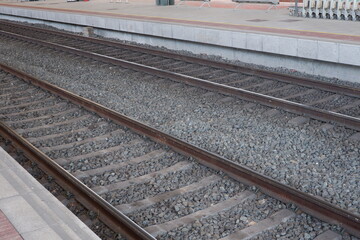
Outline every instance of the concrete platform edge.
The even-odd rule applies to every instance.
[[[61,203],[46,189],[39,183],[9,155],[0,147],[0,182],[3,189],[0,194],[0,208],[19,233],[25,240],[40,239],[82,239],[86,240],[95,239],[101,239],[93,232],[70,211]]]
[[[186,25],[155,22],[149,22],[138,20],[124,19],[106,16],[78,14],[74,13],[29,9],[14,7],[0,7],[0,18],[4,19],[46,24],[58,28],[75,32],[81,32],[83,26],[90,26],[94,28],[96,34],[106,37],[167,48],[173,50],[188,51],[198,54],[216,55],[229,60],[238,60],[243,62],[276,68],[281,67],[310,74],[354,82],[359,82],[360,68],[360,45],[329,41],[321,39],[316,40],[289,36],[289,37],[257,33],[234,31]]]

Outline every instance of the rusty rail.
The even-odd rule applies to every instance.
[[[350,116],[330,111],[320,109],[294,102],[242,89],[228,86],[177,73],[172,72],[151,67],[99,54],[81,50],[74,48],[27,37],[17,34],[0,31],[0,34],[38,44],[59,50],[64,51],[103,62],[135,70],[180,82],[190,85],[206,89],[241,98],[246,100],[258,102],[269,107],[280,108],[290,112],[302,115],[306,115],[312,118],[327,122],[333,122],[356,130],[360,130],[360,119],[355,117]]]
[[[109,119],[132,130],[148,137],[155,141],[166,145],[178,152],[194,158],[203,164],[214,169],[223,171],[236,179],[248,184],[256,186],[266,193],[285,202],[293,203],[311,215],[333,224],[338,224],[345,228],[350,233],[360,238],[360,216],[349,212],[309,194],[297,190],[241,165],[233,162],[218,155],[195,146],[155,129],[110,109],[58,87],[32,77],[22,72],[17,71],[7,66],[0,64],[0,69],[18,77],[32,84],[50,92],[85,108],[96,113],[101,116]],[[56,164],[50,161],[53,165]]]

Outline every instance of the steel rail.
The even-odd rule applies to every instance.
[[[44,41],[8,32],[0,31],[1,34],[33,43],[68,52],[85,57],[126,68],[128,68],[160,77],[171,79],[171,80],[206,89],[219,92],[223,94],[234,96],[250,101],[255,101],[270,107],[281,108],[290,112],[302,115],[306,115],[312,118],[327,122],[334,122],[352,129],[360,130],[360,119],[355,117],[350,116],[330,111],[319,109],[313,107],[298,103],[246,90],[212,82],[205,80],[181,74],[155,68],[136,63],[131,62],[99,54],[81,50],[74,48]]]
[[[285,202],[295,204],[304,211],[318,218],[333,224],[338,224],[355,236],[360,237],[360,216],[340,208],[334,205],[309,194],[300,191],[294,188],[281,183],[262,174],[256,172],[247,167],[236,163],[203,149],[188,143],[142,123],[101,105],[53,85],[35,78],[24,73],[13,69],[0,63],[0,69],[18,77],[30,83],[84,108],[121,125],[125,126],[142,135],[146,136],[155,141],[168,146],[180,153],[195,158],[201,163],[213,169],[223,171],[232,177],[244,183],[256,186],[266,193]]]
[[[303,86],[313,88],[315,88],[354,97],[360,97],[360,88],[349,87],[333,83],[323,82],[301,77],[258,69],[250,67],[245,67],[229,63],[219,62],[192,56],[188,56],[164,51],[146,48],[144,47],[121,43],[106,39],[107,40],[90,37],[86,37],[69,33],[56,31],[56,30],[45,29],[29,26],[24,26],[20,24],[16,24],[3,21],[0,21],[7,25],[14,26],[25,29],[30,29],[41,32],[54,34],[86,42],[86,41],[114,47],[118,47],[140,52],[156,55],[173,59],[209,66],[250,75],[254,75],[265,78]]]

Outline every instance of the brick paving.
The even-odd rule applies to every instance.
[[[0,240],[21,240],[23,239],[11,223],[3,212],[0,209]]]

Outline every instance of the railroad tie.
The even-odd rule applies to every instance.
[[[20,116],[32,113],[43,111],[47,111],[53,109],[57,109],[67,105],[67,103],[65,102],[60,102],[62,103],[57,103],[54,105],[37,109],[27,110],[23,110],[20,112],[16,112],[8,114],[6,114],[6,117],[9,117]]]
[[[240,230],[221,239],[219,240],[234,240],[239,239],[246,240],[255,237],[265,231],[270,230],[276,227],[282,223],[295,216],[295,213],[287,209],[282,209],[269,217],[253,225]]]
[[[50,124],[43,126],[39,126],[31,128],[21,129],[16,129],[16,132],[20,134],[24,134],[36,131],[44,130],[52,128],[56,126],[59,126],[67,124],[72,124],[72,123],[88,119],[91,115],[87,114],[86,115],[80,116],[72,119],[66,120],[65,121],[52,124]]]
[[[100,136],[88,138],[80,141],[64,144],[54,146],[50,147],[46,147],[38,148],[43,152],[48,152],[60,150],[68,148],[72,148],[85,144],[98,141],[105,140],[115,135],[119,135],[124,133],[124,131],[120,129],[117,130]]]
[[[315,238],[313,239],[316,240],[341,240],[342,238],[342,236],[330,230],[328,230],[323,233],[319,235]]]
[[[186,161],[182,161],[170,167],[154,172],[135,178],[132,178],[126,181],[118,182],[105,186],[99,186],[92,188],[93,191],[100,195],[113,191],[127,188],[127,187],[139,184],[145,183],[149,181],[155,177],[159,175],[166,175],[166,174],[178,171],[189,169],[194,166],[193,165],[193,164]]]
[[[116,208],[122,212],[122,213],[127,214],[137,211],[142,210],[148,207],[155,205],[155,204],[168,199],[183,195],[182,194],[195,192],[212,184],[217,182],[221,179],[220,177],[215,175],[211,175],[202,179],[198,182],[193,183],[187,186],[168,192],[149,198],[148,198],[127,204],[125,204],[117,205]]]
[[[43,120],[48,118],[52,118],[58,116],[65,115],[71,113],[73,113],[78,111],[80,110],[76,108],[72,108],[65,111],[63,111],[49,115],[46,115],[38,117],[24,119],[18,120],[6,121],[6,124],[10,125],[17,124],[21,124],[30,123],[36,121]]]
[[[114,164],[112,164],[102,167],[85,171],[78,171],[74,174],[78,179],[82,179],[88,177],[100,174],[106,172],[111,171],[115,171],[127,165],[132,164],[138,164],[145,161],[152,159],[160,158],[166,154],[166,152],[167,151],[159,149],[161,150],[155,150],[153,151],[138,157],[131,159],[127,161]]]
[[[147,232],[156,237],[179,227],[183,225],[189,224],[205,217],[210,217],[215,215],[221,212],[228,210],[237,205],[247,200],[255,198],[256,194],[246,190],[233,197],[214,205],[186,216],[164,223],[158,225],[154,225],[144,228]]]
[[[78,161],[84,159],[95,157],[100,157],[108,153],[110,153],[115,152],[120,150],[125,149],[134,145],[136,145],[143,142],[140,140],[134,140],[127,143],[123,143],[119,145],[112,147],[99,150],[95,152],[92,152],[67,158],[62,158],[54,159],[58,164],[63,165],[72,162]],[[78,173],[76,176],[78,177],[83,174]]]

